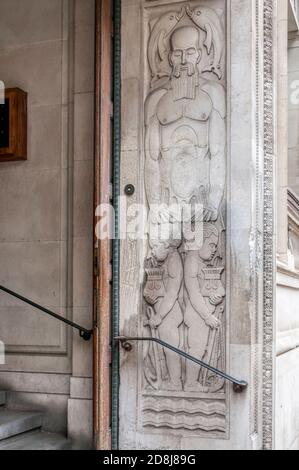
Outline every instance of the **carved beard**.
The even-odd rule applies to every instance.
[[[171,81],[173,92],[174,97],[174,101],[182,99],[195,99],[196,95],[197,77],[195,71],[194,65],[191,63],[189,63],[185,66],[177,66],[174,68],[172,77]]]

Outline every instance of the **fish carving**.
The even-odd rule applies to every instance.
[[[165,71],[161,70],[161,64],[167,55],[168,51],[167,39],[175,29],[178,23],[181,19],[186,13],[185,7],[179,12],[169,12],[161,16],[157,22],[153,25],[148,46],[148,59],[152,75],[153,82],[157,79],[164,76],[168,76],[169,74],[166,69]]]
[[[222,76],[221,63],[224,47],[224,33],[220,18],[214,10],[206,7],[198,7],[192,10],[190,7],[187,7],[187,14],[198,27],[206,33],[204,44],[208,54],[210,57],[213,47],[213,60],[211,64],[203,69],[202,72],[212,72],[221,80]]]

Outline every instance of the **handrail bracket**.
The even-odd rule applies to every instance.
[[[132,341],[149,341],[157,343],[161,346],[170,350],[190,361],[195,363],[200,366],[212,372],[216,375],[221,377],[233,384],[233,389],[235,393],[241,393],[248,387],[248,383],[243,380],[239,380],[211,366],[181,350],[157,338],[149,337],[134,337],[122,336],[118,336],[113,339],[120,343],[122,348],[127,352],[131,352],[133,348]]]

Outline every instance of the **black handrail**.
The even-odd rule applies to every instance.
[[[233,383],[234,390],[236,393],[240,393],[247,388],[248,384],[245,380],[239,380],[211,366],[198,359],[175,347],[157,338],[151,337],[133,337],[119,336],[114,338],[115,340],[120,342],[122,346],[126,351],[132,351],[132,346],[129,341],[150,341],[155,342],[164,347],[187,359],[208,370],[230,382]]]
[[[1,285],[0,286],[0,290],[12,296],[33,307],[49,315],[79,331],[79,335],[83,340],[88,341],[92,338],[93,330],[89,330],[69,320],[34,302],[20,295],[13,291],[12,291]]]

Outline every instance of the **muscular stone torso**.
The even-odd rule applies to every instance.
[[[163,202],[170,204],[183,201],[187,203],[192,199],[196,202],[203,203],[208,190],[209,180],[209,121],[212,110],[212,103],[209,95],[197,87],[195,99],[181,99],[175,101],[172,90],[168,90],[158,103],[157,116],[160,127],[161,169],[163,198]]]

